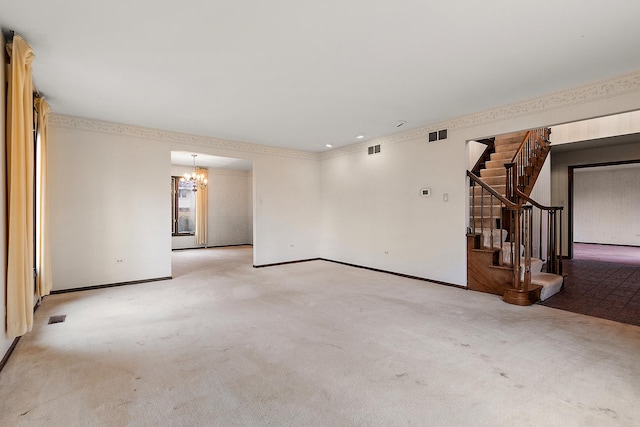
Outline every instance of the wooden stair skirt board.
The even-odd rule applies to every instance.
[[[500,265],[502,262],[499,249],[482,249],[482,234],[467,234],[467,261],[468,281],[467,288],[471,290],[490,293],[498,295],[503,295],[506,289],[512,288],[513,277],[512,279],[513,272],[512,268]]]
[[[468,275],[467,288],[476,291],[495,294],[501,296],[505,302],[522,306],[531,305],[558,292],[562,284],[562,277],[557,275],[537,272],[532,275],[532,283],[530,289],[526,292],[513,288],[513,268],[502,264],[503,259],[500,249],[483,248],[483,235],[470,233],[467,237],[467,269]],[[536,271],[542,266],[535,266]],[[541,264],[542,260],[537,260]],[[560,285],[557,284],[560,279]]]
[[[471,290],[494,294],[502,296],[505,302],[518,305],[530,305],[540,301],[544,301],[562,290],[564,280],[562,276],[556,274],[541,272],[543,261],[532,257],[531,272],[531,286],[527,293],[513,288],[513,267],[503,265],[503,257],[499,248],[483,248],[483,236],[479,233],[469,233],[467,237],[467,263],[468,281],[467,288]]]

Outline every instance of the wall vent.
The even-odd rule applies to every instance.
[[[434,131],[429,133],[428,137],[428,141],[431,142],[435,142],[435,141],[447,139],[448,134],[448,130],[446,129],[442,129],[444,130]]]
[[[368,148],[368,154],[370,155],[380,153],[381,149],[379,143],[378,145],[370,146]]]

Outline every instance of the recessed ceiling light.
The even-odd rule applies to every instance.
[[[328,148],[332,148],[333,147],[332,144],[326,144],[327,149]]]
[[[363,139],[365,135],[361,133],[355,136],[357,137],[355,138],[359,139]]]

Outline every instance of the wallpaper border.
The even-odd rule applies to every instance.
[[[631,73],[600,81],[594,83],[556,92],[527,100],[440,122],[403,132],[324,152],[311,152],[216,138],[148,128],[50,113],[49,124],[52,126],[142,138],[159,141],[195,145],[256,154],[311,160],[324,160],[361,151],[369,145],[382,144],[380,145],[394,144],[417,139],[428,139],[428,133],[442,129],[460,129],[518,117],[547,110],[577,105],[640,91],[640,71]]]

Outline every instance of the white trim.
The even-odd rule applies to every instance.
[[[111,134],[135,137],[160,141],[212,147],[221,149],[255,153],[267,155],[314,160],[319,160],[318,153],[309,152],[249,143],[204,136],[147,128],[104,121],[56,114],[49,114],[49,126],[83,130]]]

